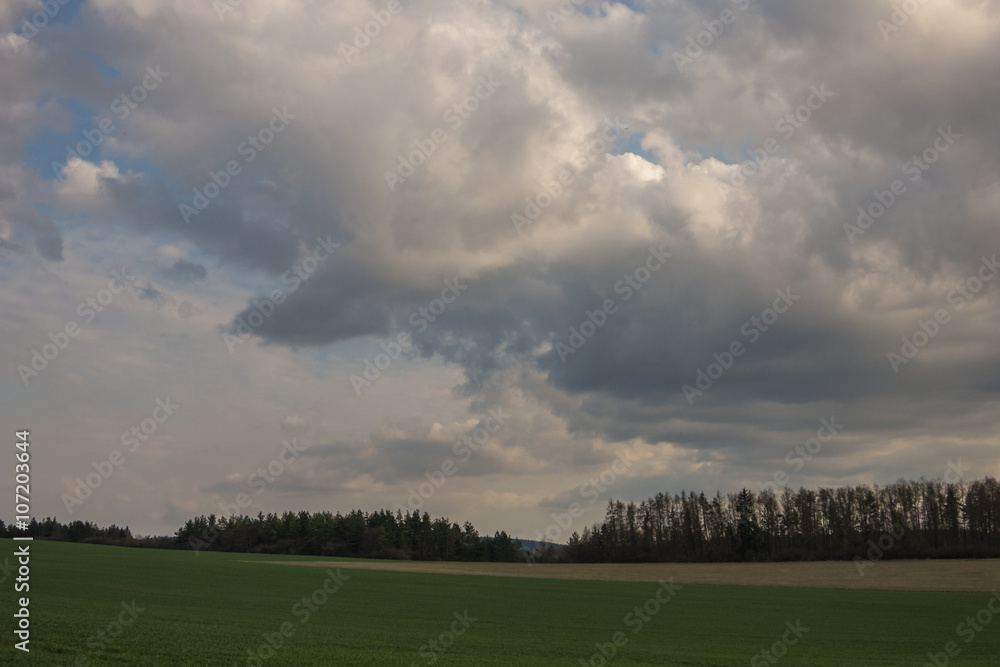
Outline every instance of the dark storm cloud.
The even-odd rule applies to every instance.
[[[139,287],[139,298],[145,300],[153,301],[155,302],[159,301],[162,296],[162,292],[154,288],[149,283],[144,287]]]
[[[162,271],[164,276],[180,284],[184,284],[205,279],[208,273],[206,267],[198,263],[187,261],[188,260],[179,259],[170,267]]]

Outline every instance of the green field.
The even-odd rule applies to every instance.
[[[942,652],[947,641],[955,641],[961,652],[951,665],[997,665],[1000,660],[1000,618],[969,637],[956,634],[956,625],[986,607],[990,593],[866,591],[687,584],[645,622],[629,612],[655,595],[656,583],[529,579],[342,569],[343,585],[306,616],[300,599],[322,589],[328,570],[241,561],[290,559],[272,556],[144,550],[36,541],[31,543],[31,655],[13,649],[13,575],[5,580],[3,664],[72,665],[257,665],[247,651],[265,644],[264,635],[280,633],[283,622],[288,635],[263,665],[600,665],[595,643],[608,644],[617,631],[627,639],[607,665],[750,665],[754,656],[781,639],[788,621],[808,629],[777,663],[783,665],[924,665],[928,651]],[[467,610],[468,628],[442,653],[425,647],[449,629]],[[13,541],[0,539],[0,562],[15,550]],[[120,635],[99,639],[99,631]]]

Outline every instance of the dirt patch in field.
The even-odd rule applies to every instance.
[[[795,562],[782,563],[646,564],[544,564],[500,563],[456,563],[393,561],[243,561],[287,565],[427,573],[478,575],[529,578],[651,582],[673,578],[676,583],[689,583],[858,589],[942,591],[983,591],[1000,590],[1000,559],[924,560],[863,562],[863,574],[859,574],[859,564],[849,561]]]

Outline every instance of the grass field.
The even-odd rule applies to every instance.
[[[317,561],[309,558],[141,550],[36,541],[31,544],[31,655],[13,650],[12,575],[5,582],[5,640],[0,660],[4,664],[75,665],[255,665],[262,654],[264,665],[602,665],[598,644],[614,654],[607,665],[748,665],[752,664],[811,665],[924,665],[950,641],[960,652],[949,665],[997,665],[1000,654],[1000,620],[959,633],[958,625],[986,608],[993,594],[986,592],[844,590],[794,587],[684,584],[671,595],[654,582],[522,578],[342,568],[339,582],[330,576],[343,561],[328,559],[333,569],[270,564],[262,561]],[[795,640],[786,623],[799,627],[800,638],[773,664],[759,653],[785,638]],[[13,541],[0,539],[0,561],[14,550]],[[264,635],[282,645],[269,655]],[[451,644],[437,652],[429,645],[432,640]],[[665,604],[649,604],[659,590]],[[312,596],[312,612],[301,601]]]

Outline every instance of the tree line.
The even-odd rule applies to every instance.
[[[882,486],[861,485],[818,489],[742,491],[708,498],[704,493],[658,494],[638,503],[610,500],[603,520],[572,534],[566,546],[554,545],[528,551],[503,530],[482,537],[469,521],[461,527],[444,517],[431,520],[427,512],[407,511],[295,513],[196,517],[187,521],[173,536],[134,537],[128,527],[106,527],[78,520],[63,525],[54,519],[32,520],[24,532],[0,520],[0,537],[27,535],[36,538],[155,548],[416,560],[528,562],[652,562],[769,561],[849,559],[867,554],[873,544],[880,545],[880,558],[933,558],[1000,557],[1000,484],[992,477],[970,482],[904,481]]]
[[[177,545],[181,548],[247,552],[413,560],[477,561],[511,562],[522,559],[522,544],[501,530],[491,536],[481,536],[470,521],[461,526],[443,517],[432,520],[428,513],[392,511],[382,509],[371,514],[356,509],[347,514],[324,512],[287,512],[281,515],[260,513],[255,517],[238,515],[222,518],[200,516],[187,522],[176,534]]]
[[[903,480],[883,486],[856,485],[836,488],[765,490],[755,493],[749,490],[707,498],[704,493],[658,494],[639,503],[609,500],[604,520],[572,535],[565,550],[534,553],[536,560],[557,560],[573,562],[606,562],[839,560],[865,555],[872,543],[892,543],[883,558],[1000,557],[1000,483],[989,477],[968,484]]]
[[[0,537],[9,538],[16,536],[29,536],[33,538],[77,542],[89,540],[108,540],[113,542],[133,539],[130,529],[126,527],[122,528],[113,524],[105,528],[101,528],[97,524],[77,520],[66,524],[61,524],[55,518],[47,517],[40,522],[32,517],[25,530],[19,530],[13,525],[7,525],[0,519]]]
[[[324,512],[286,512],[281,515],[260,513],[255,517],[236,515],[227,517],[201,516],[189,520],[172,536],[149,537],[133,536],[128,528],[113,526],[102,528],[89,522],[76,521],[64,525],[50,517],[40,522],[32,518],[26,530],[21,531],[0,521],[0,537],[26,535],[34,538],[151,548],[179,549],[412,560],[515,562],[522,559],[524,552],[521,542],[512,538],[504,531],[498,531],[492,536],[482,536],[469,521],[462,527],[443,517],[432,520],[427,513],[382,510],[370,513],[354,510],[347,514]]]

